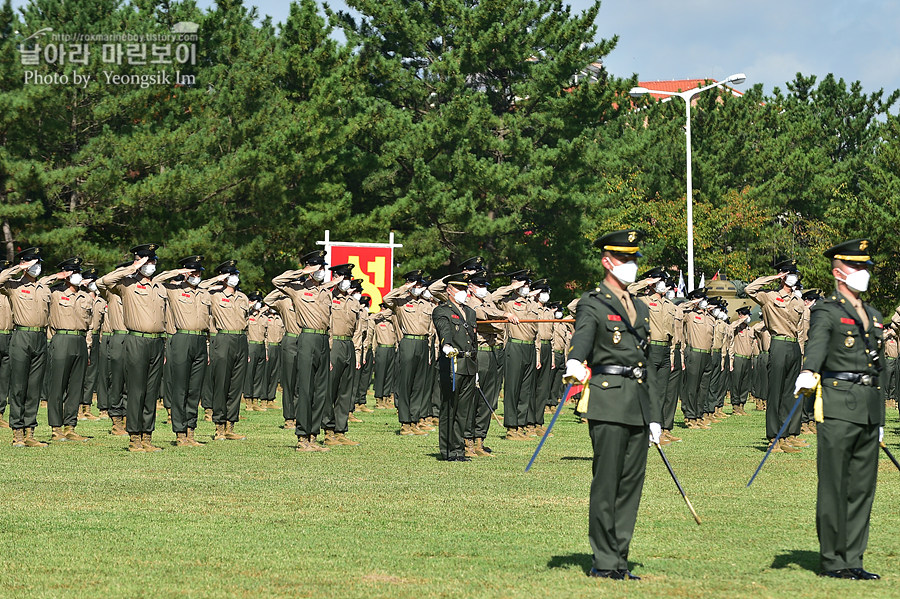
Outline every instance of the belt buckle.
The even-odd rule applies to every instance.
[[[873,379],[872,375],[868,374],[861,374],[859,378],[859,383],[866,386],[872,386],[873,380]]]
[[[635,367],[631,369],[632,378],[639,379],[643,379],[645,374],[645,369],[642,367]]]

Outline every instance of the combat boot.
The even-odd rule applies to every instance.
[[[402,423],[400,428],[399,435],[404,436],[414,435],[410,423]]]
[[[162,448],[152,445],[152,433],[141,433],[141,441],[143,448],[145,452],[154,452],[161,451]]]
[[[279,408],[275,404],[274,400],[268,400],[264,403],[266,403],[266,409],[275,410]]]
[[[527,439],[521,433],[519,427],[507,427],[507,432],[505,436],[505,440],[516,441],[521,441]]]
[[[367,404],[363,403],[364,404],[358,404],[357,409],[362,413],[372,413],[375,411],[374,410],[368,407]]]
[[[409,425],[413,435],[418,435],[420,436],[429,434],[429,430],[427,429],[420,428],[418,424],[412,423]]]
[[[249,408],[253,411],[266,411],[264,407],[262,405],[260,400],[258,399],[251,399],[250,401],[251,407]]]
[[[282,428],[286,430],[295,430],[296,428],[296,421],[293,419],[286,419]]]
[[[674,436],[670,430],[664,430],[662,434],[672,442],[678,442],[682,441],[682,439]]]
[[[225,423],[215,423],[215,433],[213,437],[213,441],[221,441],[226,439],[225,432]]]
[[[88,441],[88,438],[80,435],[76,431],[74,426],[65,426],[64,432],[66,439],[70,441]]]
[[[176,433],[176,438],[175,445],[181,447],[192,446],[190,442],[188,441],[186,433]]]
[[[723,420],[728,419],[729,415],[725,413],[723,407],[717,407],[716,410],[716,415],[720,418],[718,419]]]
[[[51,442],[64,442],[68,441],[65,434],[63,427],[51,427]]]
[[[423,418],[416,423],[414,423],[414,426],[420,429],[429,432],[431,432],[435,429]]]
[[[112,427],[108,433],[115,436],[122,436],[129,435],[125,429],[124,421],[123,417],[117,416],[112,416],[111,419],[113,423]]]
[[[535,425],[527,425],[522,432],[523,436],[528,437],[537,437],[539,436],[535,429]]]
[[[801,439],[797,436],[790,436],[785,439],[785,442],[794,447],[799,448],[803,448],[810,447],[809,443]]]
[[[133,433],[129,435],[130,439],[128,450],[130,452],[144,452],[144,450],[140,434]]]
[[[297,444],[294,451],[303,452],[311,452],[316,451],[310,445],[307,437],[303,436],[297,436]]]
[[[809,429],[812,435],[813,434],[817,434],[817,423],[814,421],[810,421],[809,424]]]
[[[194,433],[195,429],[188,428],[186,433],[186,437],[188,442],[188,445],[196,447],[201,447],[205,444],[198,442],[195,438]]]
[[[172,415],[171,408],[166,408],[166,418],[165,423],[171,423],[172,421]]]
[[[671,444],[672,442],[667,436],[663,435],[660,436],[659,445],[661,446],[665,446]]]
[[[245,440],[246,436],[234,432],[234,422],[227,422],[225,425],[225,440]]]
[[[84,412],[84,404],[80,404],[78,408],[77,416],[77,420],[82,421],[87,419]]]
[[[484,447],[484,438],[476,438],[474,441],[474,452],[476,456],[483,457],[494,457],[491,451]]]
[[[328,446],[336,446],[341,444],[336,438],[334,431],[330,429],[326,429],[323,441],[323,445]]]
[[[803,450],[798,447],[796,447],[788,443],[783,439],[779,439],[779,446],[782,452],[787,453],[798,453]]]
[[[464,439],[465,447],[465,451],[464,456],[470,458],[479,456],[475,453],[475,448],[473,439]]]
[[[7,421],[3,418],[3,412],[0,412],[0,428],[10,428],[10,426]]]
[[[208,422],[212,422],[212,413],[213,413],[212,409],[204,409],[204,421]]]
[[[25,429],[25,441],[26,447],[47,447],[48,443],[38,441],[34,437],[34,427],[30,427]]]
[[[109,418],[108,410],[100,410],[99,413],[98,419],[103,420],[108,420]]]
[[[800,430],[800,434],[803,435],[810,434],[810,432],[809,427],[807,422],[802,422]]]
[[[91,412],[91,404],[82,404],[82,412],[84,420],[93,421],[99,420],[100,419]]]
[[[354,413],[355,412],[350,412],[348,416],[348,422],[353,423],[362,423],[363,421],[357,417]]]
[[[316,435],[310,435],[308,438],[309,444],[313,451],[322,452],[326,452],[330,451],[330,448],[319,445],[316,441]]]
[[[12,447],[26,447],[25,438],[25,434],[23,429],[14,429],[13,434]]]
[[[360,443],[352,440],[347,437],[345,433],[335,433],[335,439],[339,445],[352,446],[356,446],[360,445]]]

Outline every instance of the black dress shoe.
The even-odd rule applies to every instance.
[[[622,579],[629,580],[627,579],[634,580],[640,580],[641,578],[640,577],[633,574],[627,569],[623,569],[618,571],[622,576]]]
[[[840,570],[823,571],[819,576],[827,577],[843,579],[854,580],[859,580],[858,576],[857,576],[853,570],[849,569],[838,569]]]
[[[850,570],[858,579],[863,580],[879,580],[880,578],[879,574],[872,573],[867,571],[862,568],[854,568]]]
[[[590,577],[605,578],[616,580],[625,580],[624,576],[623,571],[617,570],[599,570],[593,567],[588,574]]]

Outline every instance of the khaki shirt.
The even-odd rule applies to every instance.
[[[99,333],[102,329],[105,321],[107,302],[99,293],[92,299],[92,317],[90,329],[93,333]]]
[[[382,300],[393,307],[392,311],[398,333],[401,338],[405,335],[415,335],[426,336],[431,335],[433,331],[431,315],[434,305],[428,300],[417,298],[401,287],[392,290]]]
[[[288,270],[271,281],[275,287],[290,298],[294,305],[296,317],[302,328],[321,330],[327,330],[329,326],[331,307],[332,290],[339,283],[337,279],[319,284],[312,278],[304,275],[302,270]]]
[[[519,320],[536,319],[541,317],[541,305],[529,298],[522,298],[511,284],[499,288],[489,296],[501,310],[514,314]],[[506,325],[507,331],[507,339],[514,339],[534,342],[538,340],[537,324],[533,323],[521,323],[517,325],[510,323]],[[540,360],[540,345],[535,343],[537,360]]]
[[[805,350],[805,346],[808,339],[810,320],[810,316],[811,312],[809,307],[805,307],[801,318],[798,336],[798,341],[802,354]]]
[[[728,328],[728,323],[718,319],[714,319],[714,333],[712,349],[714,351],[723,351],[726,347],[726,336]]]
[[[883,337],[886,357],[895,359],[900,357],[900,345],[898,342],[897,332],[893,329],[887,329],[885,332]]]
[[[771,335],[797,338],[800,330],[800,322],[806,305],[803,300],[795,297],[790,291],[762,291],[763,286],[780,279],[778,275],[760,277],[744,288],[748,296],[761,306],[763,319]]]
[[[277,312],[273,314],[269,314],[267,318],[266,335],[266,342],[269,344],[280,344],[284,336],[285,329],[282,317]]]
[[[236,290],[230,293],[226,293],[225,289],[214,289],[209,292],[211,320],[210,325],[210,332],[227,331],[233,331],[246,332],[248,326],[249,300],[245,294]]]
[[[331,337],[338,336],[350,337],[353,343],[358,365],[361,359],[365,328],[365,321],[360,318],[360,312],[365,312],[365,308],[355,299],[349,295],[335,293],[332,298],[331,318],[330,327]]]
[[[153,280],[147,281],[138,273],[138,269],[132,265],[115,270],[98,280],[98,287],[103,286],[113,293],[121,297],[124,317],[124,324],[127,330],[148,333],[165,333],[165,321],[166,291],[162,283]]]
[[[47,276],[33,282],[29,281],[25,275],[18,279],[12,279],[14,271],[19,272],[15,266],[0,271],[0,292],[9,299],[14,325],[22,327],[46,327],[49,322],[49,316],[50,286],[56,279],[55,275]]]
[[[554,323],[537,323],[537,339],[543,343],[552,341],[553,333],[553,327]],[[555,310],[542,305],[537,301],[538,318],[544,320],[550,320],[554,319],[554,314]]]
[[[297,317],[293,302],[288,296],[276,289],[269,293],[263,300],[265,304],[270,306],[277,311],[279,315],[286,334],[297,336],[302,332],[302,327]]]
[[[51,292],[49,323],[50,328],[54,331],[61,330],[86,331],[90,328],[92,317],[92,300],[88,294],[80,290],[71,291],[67,285],[58,287]]]
[[[195,288],[188,284],[186,280],[174,281],[179,275],[178,271],[173,270],[161,273],[155,279],[163,283],[166,293],[168,302],[167,323],[168,332],[174,333],[179,330],[196,331],[206,331],[209,325],[211,301],[208,290],[202,287]]]
[[[107,300],[105,313],[101,330],[104,333],[112,333],[116,331],[125,331],[124,316],[124,311],[122,301],[120,297],[101,287],[101,293]]]
[[[665,298],[661,298],[657,293],[650,296],[644,295],[636,298],[647,306],[650,314],[650,340],[653,341],[671,343],[674,336],[674,328],[675,324],[674,315],[674,304]]]
[[[749,358],[754,355],[754,349],[755,333],[748,323],[746,323],[741,320],[731,325],[731,342],[728,348],[729,355],[732,359],[736,355]]]
[[[771,340],[771,336],[764,322],[760,321],[753,325],[752,328],[757,338],[759,345],[760,353],[769,351]]]
[[[476,325],[477,341],[479,346],[495,346],[500,345],[504,342],[505,329],[505,325],[501,323],[479,323]],[[497,307],[495,303],[491,300],[489,295],[484,298],[480,299],[473,295],[467,300],[467,304],[475,311],[477,320],[494,320],[505,319],[505,313]]]
[[[691,348],[703,350],[711,350],[714,342],[714,330],[715,324],[714,319],[703,310],[692,310],[684,313],[684,339],[687,345]]]
[[[10,331],[14,327],[11,307],[8,298],[4,295],[0,293],[0,330]]]
[[[249,312],[247,319],[247,331],[248,341],[263,343],[266,341],[266,329],[268,325],[268,319],[269,318],[257,311]]]
[[[396,334],[392,311],[389,309],[385,309],[370,316],[368,323],[369,332],[367,336],[367,343],[369,347],[375,347],[383,345],[396,347],[398,339]]]

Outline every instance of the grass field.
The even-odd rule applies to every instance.
[[[155,454],[128,454],[125,440],[107,435],[108,421],[80,423],[78,430],[94,437],[90,442],[58,444],[44,449],[12,449],[8,429],[0,436],[0,501],[2,505],[0,593],[3,597],[505,597],[895,597],[900,595],[900,523],[897,516],[900,474],[882,454],[866,567],[884,577],[876,583],[819,579],[815,524],[815,451],[772,455],[750,490],[744,487],[763,454],[764,413],[751,411],[749,417],[732,417],[708,431],[675,430],[685,440],[665,450],[704,524],[696,526],[656,452],[650,452],[641,510],[631,550],[632,571],[644,578],[639,582],[602,581],[585,576],[592,562],[586,535],[591,448],[586,428],[565,411],[530,474],[522,472],[537,442],[504,442],[495,422],[488,441],[497,457],[450,464],[437,459],[437,436],[398,437],[395,411],[378,410],[350,429],[362,446],[337,448],[328,453],[295,453],[293,435],[278,428],[280,412],[251,412],[237,425],[248,441],[210,443],[204,448],[174,448],[171,430],[158,419],[155,438],[166,450]],[[890,448],[900,454],[897,412],[891,410],[886,435]],[[214,425],[201,422],[197,436],[209,441]],[[37,437],[45,441],[50,431],[41,425]]]

